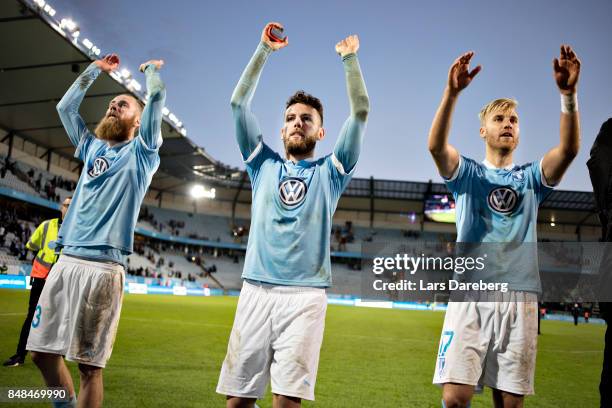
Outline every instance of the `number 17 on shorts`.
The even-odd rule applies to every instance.
[[[445,366],[446,354],[454,336],[454,331],[444,331],[442,334],[439,347],[438,354],[438,360],[437,373],[438,377],[442,377],[443,371]]]

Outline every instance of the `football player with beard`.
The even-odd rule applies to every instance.
[[[315,97],[300,90],[288,99],[284,115],[284,124],[280,132],[285,148],[283,157],[275,152],[263,141],[261,132],[250,107],[252,98],[263,67],[270,54],[287,46],[288,39],[275,38],[269,34],[273,29],[283,30],[279,23],[269,23],[263,30],[260,43],[240,79],[231,100],[238,144],[252,183],[251,225],[243,275],[244,282],[216,392],[227,395],[227,407],[254,407],[256,399],[264,396],[267,385],[271,381],[274,407],[300,407],[302,399],[313,400],[316,377],[327,303],[325,289],[331,285],[330,238],[332,219],[338,200],[351,178],[357,162],[369,112],[369,100],[357,58],[359,43],[357,36],[350,36],[337,44],[335,49],[343,61],[351,112],[342,129],[333,153],[317,159],[313,158],[315,146],[325,135],[322,103]]]
[[[571,47],[564,45],[553,62],[553,73],[561,98],[559,143],[540,159],[520,166],[514,164],[513,154],[519,143],[520,126],[516,101],[505,98],[492,101],[480,110],[480,135],[485,144],[485,159],[481,163],[460,155],[456,148],[448,143],[452,114],[460,92],[468,86],[480,70],[480,65],[470,71],[469,64],[474,54],[469,52],[457,58],[449,70],[446,88],[429,132],[429,150],[439,171],[456,201],[457,243],[497,243],[486,251],[498,251],[495,257],[490,253],[484,270],[485,277],[501,283],[507,283],[510,290],[506,293],[496,292],[468,293],[468,297],[448,304],[438,352],[434,383],[443,386],[442,407],[469,407],[474,392],[485,385],[492,388],[494,407],[522,407],[525,395],[533,394],[537,338],[538,295],[541,291],[537,253],[537,213],[539,205],[559,182],[578,152],[580,143],[580,127],[576,93],[581,64]],[[502,243],[517,243],[521,245],[502,245]]]
[[[26,348],[32,352],[32,359],[41,371],[47,386],[67,388],[70,398],[68,402],[56,402],[55,406],[76,406],[76,397],[72,379],[62,357],[78,363],[80,379],[79,407],[100,407],[103,399],[102,371],[111,355],[121,309],[126,258],[132,251],[134,229],[141,203],[160,161],[162,111],[166,92],[158,72],[163,64],[163,60],[151,60],[141,65],[140,69],[145,73],[149,99],[144,109],[138,99],[128,94],[119,95],[110,101],[106,113],[93,134],[89,131],[78,110],[88,88],[101,72],[109,73],[119,67],[119,58],[113,54],[92,63],[77,79],[57,105],[58,113],[70,140],[76,148],[75,156],[84,162],[84,166],[69,209],[58,234],[57,247],[63,252],[51,270],[37,306]]]

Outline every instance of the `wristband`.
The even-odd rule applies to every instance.
[[[568,114],[578,112],[578,105],[577,98],[576,94],[572,93],[574,94],[561,94],[561,112],[564,113]]]

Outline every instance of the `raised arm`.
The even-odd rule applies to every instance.
[[[448,143],[450,128],[455,105],[460,92],[468,86],[481,69],[480,65],[469,71],[469,63],[474,54],[473,52],[467,52],[455,60],[449,70],[447,84],[440,104],[436,113],[429,133],[428,142],[428,147],[441,176],[447,178],[451,177],[459,165],[459,151]]]
[[[346,83],[350,106],[350,115],[345,122],[339,136],[334,149],[334,155],[342,165],[346,173],[350,173],[357,162],[360,152],[370,107],[369,99],[357,56],[357,52],[359,48],[359,40],[356,35],[352,35],[336,44],[336,51],[342,58],[345,73]]]
[[[550,185],[557,185],[565,172],[578,153],[580,145],[580,126],[577,99],[577,87],[580,71],[580,61],[570,46],[562,44],[559,59],[555,58],[553,62],[554,76],[561,95],[560,136],[560,143],[546,154],[542,161],[542,170],[545,181]]]
[[[140,71],[144,72],[146,77],[146,84],[149,95],[148,100],[141,116],[140,135],[148,148],[155,149],[160,148],[162,141],[161,133],[162,115],[162,111],[165,104],[166,92],[165,86],[160,77],[159,71],[164,64],[164,60],[150,60],[140,66]]]
[[[243,72],[237,85],[233,92],[231,99],[231,104],[236,130],[236,136],[240,150],[244,160],[247,160],[259,143],[262,137],[260,129],[254,114],[251,109],[251,102],[260,77],[261,73],[269,55],[274,51],[278,50],[288,45],[288,37],[281,42],[270,37],[270,32],[271,28],[283,29],[282,25],[278,23],[268,23],[264,29],[261,36],[261,41],[247,66]]]
[[[119,63],[119,58],[114,54],[105,56],[102,60],[97,60],[90,64],[86,69],[76,80],[68,90],[56,107],[63,125],[73,145],[78,146],[81,139],[87,130],[87,126],[79,113],[79,108],[87,90],[102,71],[110,72],[118,67]]]

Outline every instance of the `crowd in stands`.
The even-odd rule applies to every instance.
[[[16,169],[16,162],[8,158],[0,158],[0,178],[5,178],[8,172],[14,173]]]
[[[26,214],[20,214],[17,208],[0,208],[0,247],[7,249],[9,254],[17,258],[21,261],[26,261],[28,258],[28,251],[25,246],[33,231],[31,226],[20,219]],[[35,223],[40,220],[35,216],[30,216]]]
[[[143,206],[139,214],[138,221],[145,221],[152,225],[158,232],[165,232],[171,235],[177,236],[181,236],[181,231],[185,226],[184,221],[173,220],[169,220],[168,223],[164,223],[157,221],[152,212],[150,212],[146,206]]]
[[[143,221],[147,222],[154,227],[157,232],[169,234],[175,236],[183,236],[188,238],[209,241],[221,242],[221,238],[219,235],[214,239],[206,235],[194,233],[186,233],[183,231],[185,227],[185,222],[181,220],[170,219],[166,222],[162,222],[157,220],[152,212],[145,206],[143,206],[139,214],[138,221]],[[244,225],[236,225],[228,231],[234,243],[240,244],[245,243],[245,239],[248,235],[249,228]]]
[[[56,191],[57,188],[61,188],[68,191],[73,191],[76,187],[76,182],[64,179],[60,176],[54,176],[54,177],[43,182],[42,172],[37,175],[34,169],[30,169],[27,174],[28,176],[28,183],[43,196],[52,201],[59,202],[61,198]]]
[[[346,221],[344,226],[333,226],[331,231],[332,237],[332,250],[343,251],[347,251],[347,243],[354,243],[354,235],[352,223],[351,221]],[[334,243],[336,245],[334,248]]]
[[[58,188],[69,191],[73,191],[76,187],[76,182],[65,179],[58,175],[54,175],[53,177],[40,171],[8,158],[8,157],[0,158],[0,178],[5,178],[9,171],[17,177],[17,178],[31,187],[43,197],[55,202],[59,202],[61,198],[57,191]]]
[[[190,282],[196,282],[198,277],[203,278],[210,277],[213,273],[217,272],[217,265],[211,261],[221,257],[229,258],[237,264],[239,261],[239,255],[238,251],[226,249],[212,248],[174,243],[169,243],[143,237],[134,246],[134,252],[150,262],[151,266],[145,266],[131,267],[128,260],[127,275],[157,279],[156,283],[162,286],[168,286],[172,284],[170,279],[173,278]],[[178,269],[173,262],[166,259],[164,254],[179,255],[195,267],[189,272]]]
[[[177,236],[181,236],[181,229],[185,227],[185,223],[183,221],[171,220],[166,224],[156,220],[152,212],[150,212],[146,206],[143,206],[139,214],[138,221],[145,221],[152,225],[158,232],[166,232],[171,235]]]

